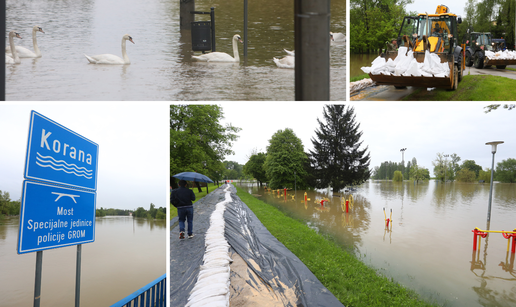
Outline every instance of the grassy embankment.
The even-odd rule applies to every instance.
[[[350,82],[353,82],[358,81],[364,79],[370,78],[368,74],[363,74],[358,76],[352,77],[350,77]]]
[[[237,187],[237,194],[244,203],[255,213],[258,218],[272,234],[301,260],[322,283],[328,289],[346,306],[435,306],[420,299],[416,293],[381,275],[374,269],[369,267],[328,238],[318,233],[300,221],[290,218],[274,207],[261,201]]]
[[[195,203],[195,202],[208,194],[205,187],[202,188],[202,192],[198,192],[198,188],[196,187],[194,188],[189,188],[194,192],[196,199],[196,200],[192,202]],[[171,219],[177,216],[177,208],[170,204],[170,219]],[[214,183],[208,183],[208,187],[209,191],[213,191],[219,187]]]

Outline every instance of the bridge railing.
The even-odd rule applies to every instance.
[[[166,273],[150,283],[129,295],[111,306],[112,307],[166,307]]]

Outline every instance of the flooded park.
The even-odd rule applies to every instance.
[[[166,272],[166,220],[133,219],[132,217],[119,217],[107,216],[96,219],[96,238],[95,242],[82,245],[81,287],[80,296],[82,306],[110,306],[159,277]],[[0,221],[0,287],[1,306],[24,306],[32,306],[34,299],[34,288],[36,253],[17,254],[19,217],[7,217]],[[41,295],[41,306],[72,306],[75,300],[76,246],[72,246],[43,251]]]
[[[267,191],[256,184],[242,183],[238,185],[265,202],[278,208],[289,216],[304,221],[308,226],[325,235],[329,236],[345,249],[350,251],[380,273],[419,293],[423,299],[445,306],[514,306],[516,302],[516,272],[514,268],[514,255],[507,251],[508,240],[499,233],[492,233],[482,240],[477,252],[473,252],[473,229],[477,227],[483,230],[510,231],[516,228],[516,190],[513,185],[495,182],[493,192],[491,220],[487,227],[489,184],[450,182],[446,184],[434,181],[420,183],[416,185],[411,181],[400,182],[370,180],[351,191],[346,191],[338,196],[327,190],[307,191],[307,201],[304,201],[305,190],[288,190],[285,197],[284,190]],[[350,200],[353,206],[348,205],[348,214],[343,200]],[[389,227],[385,226],[385,218],[390,220]]]
[[[290,1],[263,0],[258,3],[250,1],[248,11],[248,56],[243,58],[243,44],[239,44],[240,63],[210,63],[196,62],[192,57],[191,35],[189,31],[180,31],[180,0],[125,1],[123,6],[116,0],[89,0],[77,2],[57,2],[45,0],[37,0],[29,2],[6,0],[6,29],[18,31],[23,39],[16,39],[16,44],[32,49],[31,29],[37,24],[45,31],[36,35],[42,58],[21,58],[21,64],[6,65],[6,100],[137,100],[141,101],[208,100],[294,100],[294,69],[278,68],[273,61],[274,57],[281,58],[286,55],[284,49],[290,50],[294,49],[294,3]],[[216,50],[232,54],[232,35],[243,33],[243,2],[238,0],[220,1],[196,0],[196,11],[210,12],[211,7],[215,9],[215,34]],[[330,49],[330,100],[346,100],[346,44],[331,44]],[[102,65],[90,64],[85,56],[108,53],[121,57],[121,39],[124,34],[130,34],[134,43],[127,41],[126,49],[131,65]],[[331,1],[330,31],[345,34],[346,1]],[[196,21],[209,20],[209,15],[196,15]]]

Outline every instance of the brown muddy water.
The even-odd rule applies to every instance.
[[[133,219],[132,217],[96,217],[96,238],[95,242],[82,245],[81,287],[81,306],[109,306],[149,283],[166,272],[166,222],[162,220]],[[0,221],[0,305],[4,307],[33,306],[36,253],[17,255],[17,248],[19,217],[9,217]],[[42,285],[41,290],[41,306],[73,306],[75,301],[76,246],[72,246],[43,251]]]
[[[352,54],[351,52],[350,57],[350,77],[354,77],[359,76],[364,74],[364,73],[361,69],[361,67],[367,67],[371,66],[371,62],[379,56],[376,54]]]
[[[432,181],[415,185],[411,182],[395,183],[388,181],[375,181],[371,180],[358,187],[354,193],[343,193],[343,197],[335,196],[328,190],[307,192],[308,202],[303,201],[305,191],[288,191],[286,198],[283,191],[268,192],[248,184],[242,186],[250,193],[282,210],[292,217],[303,221],[313,229],[333,237],[337,242],[357,255],[362,261],[378,270],[382,274],[417,292],[426,300],[448,306],[516,306],[516,272],[514,268],[514,256],[507,252],[507,240],[500,234],[492,234],[482,241],[480,249],[473,254],[473,228],[486,229],[489,184],[439,183]],[[516,228],[516,185],[494,183],[490,230],[511,230]],[[341,204],[342,198],[348,199],[353,195],[354,205],[347,214]],[[392,208],[392,222],[386,230],[384,208],[388,219]],[[320,200],[325,199],[329,200],[321,207]]]

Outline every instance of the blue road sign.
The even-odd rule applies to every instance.
[[[82,188],[96,190],[97,186],[98,145],[86,138],[65,127],[32,110],[30,120],[28,142],[25,166],[24,177],[31,180],[42,181]]]
[[[25,180],[23,184],[18,246],[18,253],[20,254],[80,244],[95,242],[95,226],[96,192],[72,189],[39,182]]]

